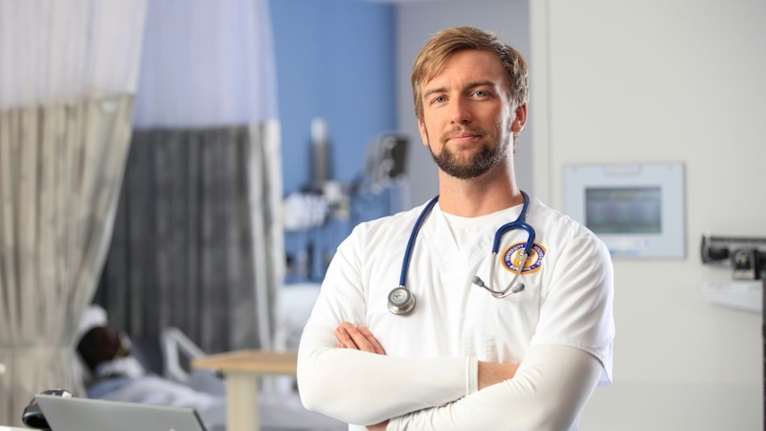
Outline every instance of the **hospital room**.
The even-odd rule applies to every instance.
[[[0,430],[167,429],[178,431],[493,430],[673,431],[766,430],[766,300],[766,198],[764,192],[766,93],[766,2],[747,0],[191,0],[0,0]],[[512,181],[502,216],[462,211],[497,187],[474,187],[486,172],[453,174],[442,156],[450,148],[468,148],[468,136],[431,131],[448,123],[474,137],[505,136],[502,156],[486,168]],[[458,33],[502,43],[485,49],[474,40],[434,61],[436,43]],[[492,92],[528,80],[528,92]],[[507,81],[503,74],[520,73],[524,79]]]

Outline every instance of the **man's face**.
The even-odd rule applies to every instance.
[[[464,50],[452,54],[441,72],[422,86],[423,120],[418,122],[423,143],[429,147],[434,160],[441,170],[451,176],[462,179],[479,177],[508,157],[512,157],[509,150],[514,134],[522,130],[526,117],[526,105],[514,110],[509,100],[505,73],[499,60],[491,52],[476,50]]]

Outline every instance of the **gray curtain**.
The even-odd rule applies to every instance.
[[[110,250],[95,300],[107,310],[111,325],[135,337],[157,337],[162,329],[169,326],[178,327],[208,353],[247,348],[269,347],[274,298],[280,273],[273,260],[276,250],[271,227],[275,221],[267,163],[259,137],[259,128],[243,126],[185,130],[134,130],[133,137]]]

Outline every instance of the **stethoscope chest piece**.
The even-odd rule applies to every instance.
[[[405,315],[411,312],[414,308],[416,304],[416,298],[405,286],[398,286],[389,293],[388,298],[388,308],[394,315]]]

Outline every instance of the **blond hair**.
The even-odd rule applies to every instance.
[[[450,56],[457,51],[468,50],[481,50],[490,52],[496,55],[505,70],[509,93],[509,97],[515,108],[528,102],[529,96],[527,63],[519,52],[509,45],[502,43],[495,34],[471,27],[456,27],[443,30],[435,34],[423,47],[414,62],[411,79],[416,115],[419,120],[423,121],[422,85],[432,79],[443,70]]]

